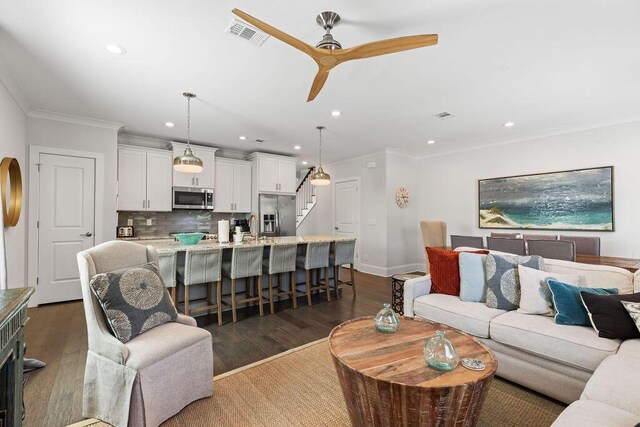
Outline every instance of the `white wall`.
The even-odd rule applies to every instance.
[[[602,240],[602,255],[629,257],[640,257],[640,230],[639,223],[640,201],[640,176],[638,172],[638,160],[640,156],[640,122],[629,123],[516,143],[421,159],[418,163],[419,172],[418,219],[440,219],[447,222],[448,234],[477,235],[489,235],[491,230],[479,230],[477,214],[478,204],[477,179],[614,165],[615,232],[562,232],[563,234],[588,235],[598,234]]]
[[[360,211],[360,235],[358,241],[359,268],[363,271],[380,275],[386,275],[387,257],[387,207],[386,184],[386,156],[384,152],[378,152],[370,155],[331,164],[323,165],[324,170],[331,175],[332,184],[325,187],[318,187],[316,194],[317,204],[297,230],[298,235],[324,234],[333,235],[334,219],[334,198],[335,180],[343,178],[360,177],[361,182],[360,195],[361,202]],[[366,163],[373,160],[376,164],[376,168],[367,168]]]
[[[10,288],[23,287],[26,283],[26,240],[27,214],[28,210],[26,201],[28,184],[27,180],[28,174],[26,167],[26,148],[27,144],[26,131],[27,117],[0,79],[0,160],[5,157],[16,157],[21,167],[23,186],[23,204],[19,221],[16,227],[4,228],[7,258],[8,278],[8,284]]]
[[[117,190],[117,145],[118,137],[116,128],[101,127],[35,117],[28,117],[27,124],[27,139],[29,145],[60,148],[101,153],[104,155],[104,184],[103,193],[105,198],[101,201],[96,201],[96,206],[104,211],[103,235],[105,240],[112,240],[115,236],[115,232],[117,224],[116,204]]]

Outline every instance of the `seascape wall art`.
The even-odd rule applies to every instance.
[[[613,166],[603,167],[478,180],[479,200],[479,228],[571,230],[614,231]]]

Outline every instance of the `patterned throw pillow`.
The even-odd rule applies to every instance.
[[[633,302],[621,301],[627,311],[635,323],[635,324],[639,331],[640,331],[640,303],[636,302]]]
[[[108,324],[115,337],[124,343],[145,332],[157,326],[177,320],[177,314],[165,285],[162,280],[154,263],[149,263],[138,266],[95,275],[90,282],[90,287],[103,309]]]
[[[506,310],[514,310],[518,308],[520,300],[520,285],[518,271],[518,265],[521,265],[538,270],[545,270],[544,259],[539,256],[514,256],[504,255],[504,256],[489,254],[486,261],[487,287],[486,305],[490,308]]]

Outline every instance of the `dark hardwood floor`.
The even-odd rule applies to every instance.
[[[381,309],[383,302],[390,302],[391,296],[390,278],[384,278],[356,272],[357,297],[353,298],[352,289],[346,285],[341,299],[327,302],[324,295],[315,295],[312,307],[306,306],[306,298],[299,298],[299,308],[295,311],[288,300],[276,305],[276,314],[268,315],[268,304],[265,305],[265,317],[259,317],[256,306],[241,310],[237,324],[231,323],[231,312],[224,312],[225,325],[218,327],[215,315],[197,317],[198,325],[210,331],[213,337],[214,374],[217,375],[316,340],[326,337],[335,326],[352,318],[374,314]],[[24,426],[62,426],[82,420],[82,389],[87,347],[86,325],[81,301],[53,304],[29,309],[30,320],[26,327],[27,357],[40,359],[47,363],[47,367],[29,374],[25,388],[26,419]]]

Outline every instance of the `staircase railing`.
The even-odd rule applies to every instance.
[[[315,206],[315,186],[311,185],[310,177],[315,170],[315,168],[309,168],[307,172],[298,185],[296,192],[296,202],[297,206],[296,215],[296,225],[299,226],[313,207]]]

